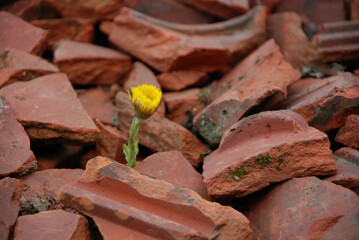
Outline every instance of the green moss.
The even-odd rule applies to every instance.
[[[209,120],[204,119],[204,115],[202,115],[202,119],[200,121],[200,131],[203,136],[208,139],[209,142],[215,143],[219,143],[222,137],[217,134],[218,128],[220,128],[213,120],[212,118],[207,119]]]
[[[14,174],[14,177],[18,178],[26,176],[33,172],[37,170],[36,162],[33,162],[26,170],[20,173],[18,173]]]
[[[261,154],[256,157],[255,163],[258,165],[260,165],[261,170],[262,169],[266,166],[271,163],[271,158],[268,152],[267,151],[266,155],[263,155]]]
[[[28,81],[33,80],[35,78],[36,78],[34,74],[30,72],[28,74]]]
[[[205,88],[201,90],[198,95],[199,100],[206,105],[209,103],[209,97],[210,91],[207,89]]]
[[[241,168],[237,168],[234,170],[229,170],[229,174],[231,178],[237,182],[242,179],[243,179],[246,173],[247,173],[246,169],[242,166]]]
[[[222,115],[227,115],[228,111],[225,109],[222,110]]]
[[[0,69],[5,68],[7,65],[6,60],[8,56],[9,51],[4,51],[1,55],[0,53],[0,58],[1,60],[0,65]]]

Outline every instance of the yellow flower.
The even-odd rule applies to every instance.
[[[131,90],[132,95],[128,91],[131,101],[131,102],[135,109],[135,116],[141,119],[146,119],[152,115],[157,109],[162,97],[162,92],[158,89],[155,86],[146,84],[143,84],[136,87],[132,87]]]

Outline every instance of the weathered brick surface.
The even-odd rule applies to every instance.
[[[4,96],[13,108],[17,120],[21,123],[32,140],[62,140],[73,141],[83,143],[95,142],[100,136],[100,132],[90,117],[81,104],[70,82],[65,74],[51,74],[26,82],[16,82],[0,89],[0,95]]]
[[[279,49],[279,47],[272,38],[266,42],[253,52],[237,65],[219,81],[215,89],[209,96],[213,102],[200,112],[196,116],[193,121],[200,134],[209,144],[214,146],[218,145],[225,130],[242,118],[252,109],[260,104],[266,99],[272,96],[272,100],[276,102],[285,98],[287,94],[287,86],[299,79],[301,74],[290,65],[284,58]]]
[[[7,48],[13,48],[27,52],[36,55],[41,55],[46,47],[46,43],[47,31],[40,28],[34,26],[18,17],[14,15],[4,11],[0,11],[0,32],[2,32],[0,39],[0,52],[2,52]]]
[[[54,63],[58,66],[60,71],[66,73],[72,83],[81,85],[94,84],[110,85],[117,82],[122,77],[130,71],[132,66],[131,58],[127,55],[118,51],[88,43],[83,43],[66,40],[61,40],[57,46],[54,53]]]
[[[58,68],[54,65],[39,57],[28,53],[23,51],[12,48],[8,48],[0,53],[0,88],[16,81],[28,81],[33,79],[47,74],[54,73],[58,72]]]
[[[121,49],[140,59],[149,65],[162,72],[181,70],[194,70],[207,72],[225,68],[230,63],[243,57],[265,40],[265,13],[263,8],[258,7],[252,10],[242,17],[223,22],[197,26],[183,25],[165,22],[126,8],[122,9],[120,14],[114,20],[116,25],[112,27],[109,37],[110,42]]]
[[[240,213],[229,207],[210,202],[203,199],[196,193],[190,190],[176,187],[164,181],[151,178],[140,174],[135,170],[111,160],[101,157],[90,160],[87,164],[85,173],[77,183],[64,186],[59,195],[60,201],[67,205],[71,206],[92,217],[105,239],[145,239],[149,238],[166,239],[208,239],[215,238],[220,240],[241,239],[252,239],[252,233],[247,219]]]
[[[210,196],[216,199],[229,199],[237,197],[242,197],[259,190],[271,184],[295,177],[303,176],[322,175],[329,175],[337,173],[337,167],[332,159],[332,153],[329,148],[330,144],[327,135],[309,126],[306,122],[299,114],[286,110],[280,111],[270,111],[252,115],[243,119],[229,128],[224,135],[218,149],[214,151],[204,159],[203,170],[204,182]]]
[[[36,167],[36,160],[34,155],[30,148],[30,141],[22,125],[17,121],[11,105],[1,97],[0,93],[0,144],[1,148],[0,161],[0,177],[10,176],[16,174],[21,174],[28,171],[34,170]]]

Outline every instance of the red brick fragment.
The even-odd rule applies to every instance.
[[[181,153],[177,151],[171,151],[167,152],[161,152],[153,154],[148,157],[142,161],[137,165],[135,169],[142,174],[148,176],[158,179],[163,180],[172,184],[177,187],[190,189],[196,192],[203,198],[209,200],[208,194],[206,189],[202,180],[202,175],[195,170]]]
[[[267,21],[267,28],[269,37],[273,37],[280,48],[287,61],[295,68],[297,68],[308,64],[310,60],[309,51],[309,42],[308,38],[302,29],[302,23],[301,19],[299,15],[293,12],[283,12],[269,15]]]
[[[212,22],[213,18],[200,11],[196,11],[196,10],[177,1],[173,0],[125,0],[125,5],[130,8],[155,18],[170,22],[184,24],[202,24]]]
[[[3,177],[16,174],[21,174],[25,172],[30,172],[36,168],[36,161],[35,157],[33,153],[30,149],[30,140],[23,127],[16,119],[13,110],[12,106],[0,96],[0,144],[1,148],[0,161],[0,177]]]
[[[252,115],[243,119],[229,128],[224,135],[218,149],[214,151],[204,159],[203,170],[204,182],[210,196],[216,199],[229,199],[237,197],[242,197],[259,190],[273,183],[300,176],[325,175],[336,174],[337,168],[332,158],[332,153],[329,147],[330,145],[327,135],[313,128],[308,126],[307,122],[298,114],[287,110],[280,111],[270,111]]]
[[[130,9],[123,8],[118,16],[114,20],[116,25],[112,27],[109,37],[110,42],[121,49],[140,59],[152,67],[162,72],[181,70],[191,70],[207,72],[225,68],[231,63],[243,57],[265,40],[265,13],[263,8],[257,7],[252,10],[242,17],[218,23],[199,25],[186,25],[171,23],[156,19]]]
[[[335,141],[343,144],[347,146],[359,149],[359,116],[352,114],[354,115],[349,115],[346,119],[345,124],[344,126],[340,128],[335,138]]]
[[[336,174],[324,179],[326,180],[350,189],[359,195],[359,151],[348,147],[344,147],[336,151],[333,158],[336,163],[338,167],[338,171]]]
[[[307,177],[303,178],[295,178],[277,185],[264,194],[258,201],[253,202],[253,205],[246,215],[249,219],[254,232],[254,238],[259,240],[270,239],[331,239],[357,239],[359,236],[358,215],[359,209],[359,199],[357,195],[350,190],[329,182],[320,180],[314,177]]]
[[[72,83],[81,85],[94,84],[110,85],[117,82],[123,76],[130,71],[132,65],[131,58],[127,55],[118,51],[88,43],[82,43],[73,41],[63,40],[58,44],[54,53],[54,61],[62,72],[66,73]]]
[[[163,73],[158,76],[158,80],[162,88],[171,91],[176,91],[183,90],[190,87],[199,87],[205,85],[210,80],[209,76],[205,73],[204,72],[188,71],[175,71],[173,72]]]
[[[58,68],[52,64],[41,58],[19,50],[12,48],[8,48],[0,53],[0,88],[16,81],[28,81],[41,76],[52,73],[58,72]]]
[[[64,0],[60,1],[56,0],[42,0],[45,5],[53,9],[57,12],[63,17],[72,17],[89,18],[96,22],[102,20],[111,20],[117,15],[119,11],[124,5],[123,0],[113,0],[109,1],[99,0],[79,0],[75,1],[69,0]]]
[[[99,119],[103,123],[109,125],[114,124],[116,124],[115,118],[116,120],[117,111],[116,107],[112,102],[108,95],[103,89],[99,88],[90,88],[79,94],[78,97],[85,109],[92,118],[93,119]]]
[[[41,55],[45,49],[46,45],[47,31],[40,28],[36,27],[16,16],[10,13],[4,11],[0,11],[0,32],[2,33],[0,37],[0,54],[7,48],[13,48],[30,53],[36,55]]]
[[[92,21],[88,19],[74,18],[68,17],[70,18],[50,19],[39,19],[31,21],[32,26],[33,25],[49,31],[48,35],[47,40],[48,45],[52,48],[61,40],[72,40],[82,42],[89,42],[89,43],[93,41],[94,33],[94,27]]]
[[[214,146],[218,145],[225,130],[242,118],[251,110],[255,107],[259,105],[265,100],[270,97],[274,103],[279,101],[285,98],[287,94],[287,86],[299,79],[301,74],[296,70],[286,61],[280,51],[279,47],[272,38],[270,39],[253,52],[237,65],[218,82],[214,91],[209,94],[209,100],[213,101],[194,118],[193,122],[199,133],[209,144]]]
[[[14,233],[14,240],[29,239],[27,240],[50,239],[73,240],[90,240],[90,231],[88,226],[88,222],[85,217],[78,214],[70,213],[63,210],[53,210],[30,215],[21,216],[18,218]]]
[[[22,214],[31,214],[35,212],[45,211],[51,209],[60,209],[65,206],[58,201],[57,196],[61,188],[66,184],[74,183],[80,178],[84,171],[81,169],[49,169],[47,170],[37,171],[21,179],[21,181],[24,186],[24,190],[22,195],[21,206]]]
[[[280,104],[280,107],[292,110],[302,115],[308,122],[312,126],[322,131],[327,131],[339,128],[344,125],[346,117],[351,114],[359,114],[359,78],[350,73],[344,73],[328,78],[315,80],[311,79],[301,80],[291,85],[288,89],[291,93],[285,101]]]
[[[222,206],[217,203],[212,203],[203,199],[196,193],[188,189],[178,188],[164,181],[151,178],[140,174],[135,170],[111,160],[101,157],[90,160],[87,164],[85,173],[77,183],[64,186],[59,195],[60,201],[67,205],[75,208],[94,219],[102,235],[107,239],[208,239],[215,238],[219,240],[244,239],[242,240],[253,239],[248,220],[240,213],[229,207]]]
[[[46,141],[51,140],[64,140],[85,143],[93,142],[97,141],[100,136],[100,132],[81,104],[77,97],[76,93],[66,75],[61,73],[48,75],[26,82],[16,82],[0,89],[0,95],[4,96],[9,102],[13,109],[17,120],[21,123],[32,140]]]
[[[223,18],[225,19],[232,18],[247,12],[248,10],[249,12],[249,1],[247,0],[234,0],[230,1],[224,0],[199,0],[195,1],[187,0],[179,0],[182,2],[195,7],[201,10],[209,13],[217,17]]]
[[[192,124],[193,117],[197,115],[205,106],[205,100],[202,99],[202,90],[197,88],[190,89],[178,92],[169,92],[163,94],[163,98],[166,103],[166,106],[168,110],[167,118],[183,126],[188,126],[188,124]]]
[[[20,199],[22,194],[23,188],[21,181],[16,179],[7,177],[0,180],[0,207],[1,211],[0,218],[0,238],[5,240],[9,238],[9,235],[12,229],[15,224],[19,211],[20,207]]]

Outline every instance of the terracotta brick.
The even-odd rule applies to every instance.
[[[74,18],[68,17],[70,18],[50,19],[39,19],[31,21],[32,26],[33,25],[49,31],[48,35],[47,40],[48,45],[52,48],[56,45],[55,44],[61,40],[70,40],[82,42],[92,42],[94,37],[94,27],[92,21],[88,19]]]
[[[36,168],[36,161],[35,157],[33,153],[30,149],[30,141],[22,125],[17,121],[13,111],[14,110],[11,105],[0,96],[0,144],[1,148],[0,161],[0,177],[10,176],[16,174],[22,174],[28,172],[30,172]]]
[[[187,160],[180,152],[176,151],[169,151],[167,152],[163,152],[155,153],[151,155],[139,163],[135,168],[141,174],[168,182],[179,188],[186,188],[196,192],[203,198],[209,200],[208,194],[204,184],[202,180],[202,175],[195,170]]]
[[[100,129],[101,133],[101,140],[100,140],[96,143],[96,147],[98,150],[101,156],[107,157],[117,161],[124,164],[126,163],[126,160],[124,155],[116,157],[116,153],[120,151],[122,152],[122,148],[123,144],[127,144],[128,139],[127,135],[117,130],[115,127],[101,123],[97,118],[95,122],[98,128]]]
[[[359,20],[359,1],[357,0],[349,0],[350,4],[350,19],[353,20]]]
[[[358,136],[359,128],[359,116],[352,114],[354,115],[350,115],[346,118],[345,125],[339,129],[339,131],[335,137],[335,141],[343,144],[347,146],[359,149],[359,134]]]
[[[52,73],[58,72],[57,67],[52,64],[41,58],[13,48],[9,48],[0,53],[0,88],[16,81],[28,81],[41,76]]]
[[[291,85],[287,90],[292,92],[292,94],[288,96],[288,99],[281,103],[280,107],[292,110],[302,115],[308,122],[312,126],[322,131],[327,131],[339,128],[344,125],[346,117],[351,114],[359,114],[359,100],[358,96],[359,86],[359,78],[349,73],[344,73],[328,78],[315,80],[301,80]]]
[[[140,174],[135,170],[111,160],[102,157],[98,157],[88,161],[85,173],[77,183],[64,186],[59,195],[60,201],[67,205],[75,208],[93,218],[101,233],[107,239],[208,239],[215,238],[219,240],[242,239],[252,239],[252,234],[247,220],[242,214],[227,206],[222,206],[217,203],[212,203],[203,199],[196,193],[187,189],[178,188],[164,181],[151,178]]]
[[[46,141],[53,140],[64,140],[85,143],[93,142],[97,141],[100,136],[100,132],[81,104],[70,82],[65,74],[51,74],[26,82],[16,82],[0,89],[0,95],[3,95],[10,103],[17,119],[24,127],[27,133],[32,140]]]
[[[43,0],[43,3],[47,6],[53,9],[59,13],[63,17],[72,17],[89,18],[94,21],[105,20],[112,20],[116,16],[123,5],[123,0],[114,0],[110,1],[96,0],[79,0],[75,1],[69,0],[58,1],[56,0]]]
[[[85,217],[78,214],[70,213],[63,210],[54,210],[39,213],[31,215],[21,216],[17,219],[17,222],[14,233],[14,240],[19,240],[23,239],[34,240],[56,239],[67,240],[90,240],[90,232],[87,221]]]
[[[217,23],[201,25],[184,25],[171,23],[156,19],[130,9],[123,8],[120,13],[115,19],[116,26],[112,28],[109,37],[110,42],[121,49],[140,59],[152,67],[161,72],[181,70],[193,70],[207,72],[225,68],[231,63],[243,57],[265,40],[265,13],[263,8],[257,7],[252,10],[242,17],[237,18],[227,21]]]
[[[290,11],[295,12],[301,15],[308,20],[317,24],[325,23],[327,22],[342,21],[346,20],[346,13],[344,4],[344,0],[298,0],[294,1],[290,0],[283,0],[279,2],[276,8],[276,12],[286,12]]]
[[[273,39],[270,39],[244,59],[243,61],[238,64],[218,82],[214,92],[210,93],[209,97],[213,102],[195,116],[193,121],[200,134],[210,145],[214,146],[218,145],[225,130],[242,118],[252,109],[260,104],[266,99],[270,97],[275,102],[284,99],[287,94],[287,86],[299,79],[301,74],[296,70],[286,61],[280,51],[278,46]]]
[[[56,11],[45,4],[44,5],[43,0],[19,0],[17,1],[4,1],[8,3],[3,4],[3,2],[1,7],[3,10],[13,14],[29,22],[36,19],[52,19],[59,18],[60,16]]]
[[[9,239],[10,232],[11,232],[16,221],[19,212],[20,206],[20,199],[23,191],[23,187],[20,181],[16,179],[7,177],[0,180],[0,207],[1,211],[0,220],[0,239],[5,239],[3,240]]]
[[[329,149],[330,143],[327,135],[309,126],[306,122],[299,114],[286,110],[279,111],[270,111],[252,115],[243,119],[229,128],[224,135],[219,148],[204,158],[203,171],[204,182],[210,196],[216,199],[229,199],[237,197],[242,197],[259,190],[273,183],[297,177],[317,175],[329,175],[337,173],[337,168],[332,158],[332,151]]]
[[[49,169],[47,170],[37,171],[29,175],[22,178],[21,179],[24,189],[21,199],[21,214],[32,214],[37,212],[46,211],[50,209],[59,209],[64,208],[63,204],[59,203],[57,196],[61,188],[66,184],[74,183],[80,178],[84,171],[81,169]]]
[[[162,90],[161,86],[153,72],[147,66],[140,62],[135,62],[131,71],[125,81],[123,87],[126,94],[128,90],[129,91],[131,92],[131,87],[136,87],[143,84],[149,84],[154,86],[160,90],[161,92]],[[161,101],[158,108],[156,112],[156,114],[161,114],[159,115],[164,116],[166,111],[164,101]]]
[[[314,59],[318,62],[340,62],[352,60],[359,59],[359,21],[341,21],[337,22],[331,22],[323,24],[322,31],[315,35],[311,41],[311,46],[313,50]]]
[[[204,100],[200,98],[202,90],[197,88],[190,89],[178,92],[169,92],[163,94],[163,98],[166,104],[168,111],[167,118],[183,126],[187,126],[192,125],[192,121],[194,116],[200,112],[205,106]]]
[[[191,164],[195,167],[202,161],[201,154],[206,153],[208,149],[206,145],[196,138],[191,132],[180,125],[167,119],[168,118],[163,117],[158,114],[154,114],[149,118],[141,123],[139,131],[139,143],[148,148],[156,152],[169,151],[176,150],[181,152]],[[119,109],[118,116],[118,129],[126,134],[129,134],[130,127],[134,114],[134,109],[127,94],[119,92],[116,97],[116,105]]]
[[[116,107],[112,102],[108,95],[103,89],[99,88],[90,88],[79,94],[78,97],[85,109],[92,118],[93,119],[99,119],[103,123],[109,125],[115,125],[117,124],[115,120],[117,117],[117,111]]]
[[[209,82],[210,78],[209,77],[206,73],[202,72],[190,71],[176,71],[172,72],[164,73],[158,75],[158,80],[162,88],[171,91],[178,91],[183,90],[190,87],[200,87],[204,85]]]
[[[208,23],[213,21],[212,17],[205,14],[181,3],[174,0],[124,0],[126,6],[140,12],[152,17],[166,21],[175,23],[186,24],[203,24]]]
[[[338,167],[338,172],[334,175],[324,179],[325,180],[342,186],[350,189],[359,195],[359,151],[348,147],[344,147],[336,151],[333,157],[335,162]]]
[[[130,71],[132,65],[131,58],[127,55],[118,51],[88,43],[83,43],[66,40],[62,40],[58,44],[54,53],[54,62],[59,67],[60,71],[66,73],[72,83],[81,85],[96,84],[110,85],[117,82],[120,78]]]
[[[299,15],[293,12],[283,12],[269,15],[267,19],[267,28],[269,37],[273,37],[280,48],[286,60],[295,68],[297,68],[308,64],[311,59],[310,58],[308,49],[309,45],[309,41],[308,38],[302,29],[302,23],[301,19]]]
[[[40,28],[34,26],[18,17],[14,15],[4,11],[0,11],[0,32],[7,34],[1,34],[0,41],[0,52],[2,52],[7,48],[13,48],[30,53],[36,55],[41,55],[46,47],[46,43],[47,31]]]
[[[231,1],[221,0],[200,0],[196,1],[186,0],[179,0],[182,2],[209,13],[217,17],[223,18],[225,19],[232,18],[247,12],[248,10],[249,12],[249,1],[247,0],[235,0]]]
[[[254,232],[254,239],[262,240],[267,239],[337,239],[357,239],[359,236],[358,216],[359,206],[359,199],[357,195],[350,190],[329,182],[320,180],[314,177],[307,177],[303,178],[295,178],[277,185],[265,193],[263,197],[253,203],[253,206],[246,215],[249,219]]]

